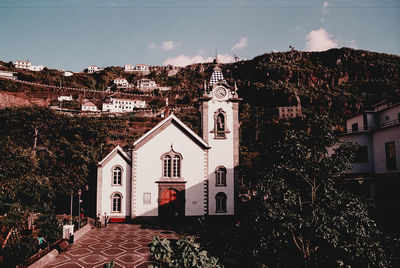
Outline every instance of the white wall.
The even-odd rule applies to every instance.
[[[158,216],[158,184],[156,183],[162,176],[162,165],[161,156],[165,153],[170,151],[171,143],[173,146],[173,150],[183,156],[181,164],[181,176],[186,181],[185,188],[185,196],[186,200],[185,207],[185,216],[204,215],[204,195],[205,157],[205,152],[185,134],[179,129],[175,125],[171,124],[161,132],[137,150],[135,158],[137,162],[134,167],[136,174],[136,186],[135,190],[136,216]],[[151,205],[143,205],[143,194],[146,192],[151,193]]]
[[[130,216],[130,205],[131,199],[130,195],[131,191],[131,166],[122,158],[120,154],[116,153],[110,159],[103,167],[98,169],[97,202],[97,208],[96,212],[104,216],[104,211],[108,215],[112,217],[123,217]],[[111,212],[112,208],[112,201],[111,197],[114,192],[118,192],[122,194],[121,213],[117,213]],[[113,181],[113,176],[112,172],[113,168],[118,165],[122,168],[122,185],[112,185]]]
[[[383,111],[379,113],[379,121],[381,127],[383,124],[387,124],[387,123],[398,119],[398,113],[400,113],[400,104],[399,106],[388,109]]]
[[[233,106],[232,102],[212,100],[209,101],[208,116],[208,143],[211,148],[209,152],[209,215],[234,215],[234,154],[233,131]],[[226,123],[227,129],[231,132],[226,134],[226,139],[214,139],[214,133],[210,133],[214,128],[214,114],[220,107],[226,114]],[[224,188],[223,186],[215,187],[215,169],[220,165],[224,166],[227,171],[226,180],[227,184]],[[224,192],[227,196],[227,213],[216,213],[216,201],[215,197],[218,192]]]
[[[362,114],[347,120],[346,127],[348,132],[352,132],[352,125],[356,123],[358,123],[358,128],[359,130],[363,130],[364,128],[363,120],[363,116]]]
[[[374,132],[373,141],[374,152],[375,166],[375,172],[378,174],[396,172],[400,172],[400,125],[386,128]],[[386,156],[385,143],[395,141],[396,155],[396,165],[397,169],[395,170],[388,171],[386,165]]]

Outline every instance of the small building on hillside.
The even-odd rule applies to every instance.
[[[295,118],[303,116],[302,115],[302,108],[300,98],[299,98],[296,93],[296,97],[297,105],[295,106],[283,106],[277,107],[279,114],[278,120],[286,120]]]
[[[131,64],[125,64],[124,69],[125,72],[134,72],[135,70],[135,66]]]
[[[87,112],[97,112],[99,111],[97,107],[93,102],[88,101],[84,103],[83,102],[81,110]]]
[[[114,79],[113,83],[118,87],[129,87],[129,85],[128,81],[124,78],[118,78]]]
[[[43,65],[31,65],[29,69],[29,70],[34,71],[41,71],[45,68],[44,67]]]
[[[142,91],[151,91],[158,87],[155,81],[148,79],[141,79],[137,81],[137,87]]]
[[[18,79],[17,78],[17,77],[13,75],[17,73],[13,72],[4,71],[0,70],[0,77],[9,79],[14,80]]]
[[[87,71],[89,73],[94,73],[100,71],[100,68],[94,65],[89,65]]]
[[[59,96],[58,99],[59,102],[68,101],[72,101],[73,99],[72,95],[68,95],[70,96]]]
[[[127,112],[131,112],[136,108],[146,108],[146,101],[137,99],[128,99],[116,98],[110,97],[107,101],[102,104],[102,111],[104,112],[117,113]]]
[[[15,61],[14,65],[16,68],[29,70],[34,71],[41,71],[45,68],[44,67],[43,65],[32,65],[30,61],[26,61],[18,60],[16,61]]]
[[[73,76],[73,72],[69,71],[64,71],[63,74],[64,77],[68,77]]]
[[[14,64],[15,68],[26,69],[30,69],[31,65],[32,65],[30,61],[26,61],[18,60],[14,62]]]
[[[149,72],[149,66],[144,64],[136,64],[135,67],[135,71],[144,72]]]

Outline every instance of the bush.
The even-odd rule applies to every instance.
[[[52,214],[44,214],[39,216],[37,223],[37,228],[40,229],[39,234],[40,237],[44,237],[49,244],[50,244],[60,239],[62,234],[62,227],[59,221],[57,220],[56,215]]]
[[[151,265],[148,267],[176,267],[174,268],[183,267],[196,267],[200,268],[217,267],[224,267],[218,261],[218,259],[214,257],[208,255],[207,251],[201,249],[200,244],[194,242],[194,237],[183,237],[178,240],[171,240],[165,239],[161,240],[158,236],[153,236],[153,241],[147,245],[150,247],[150,252],[153,259],[159,263],[156,265]]]

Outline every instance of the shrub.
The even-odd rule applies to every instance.
[[[178,240],[171,240],[165,239],[161,240],[158,236],[153,236],[153,241],[147,245],[150,247],[150,252],[153,259],[159,263],[156,265],[151,265],[148,267],[176,267],[174,268],[183,267],[195,267],[200,268],[217,267],[224,267],[218,261],[218,259],[214,257],[208,255],[207,251],[201,249],[200,244],[194,242],[196,238],[192,237],[183,237]]]

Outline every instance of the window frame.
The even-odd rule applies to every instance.
[[[111,170],[111,185],[114,186],[122,186],[122,182],[123,172],[124,171],[122,167],[123,166],[117,165],[115,166],[113,166]],[[119,176],[120,182],[121,183],[115,183],[115,171],[118,167],[120,170]]]
[[[386,142],[385,145],[386,164],[386,168],[388,171],[397,170],[397,166],[396,151],[395,141],[390,141],[392,142]]]
[[[215,170],[215,186],[218,187],[223,187],[227,186],[226,180],[227,170],[224,166],[220,165]]]
[[[216,213],[227,213],[227,195],[223,192],[219,192],[215,195],[216,205]]]
[[[181,154],[174,151],[171,145],[171,150],[168,152],[163,154],[160,159],[162,163],[161,178],[165,180],[171,180],[182,179],[182,164],[183,158]],[[170,159],[167,162],[166,159]]]
[[[227,115],[225,111],[221,108],[214,112],[214,128],[212,132],[214,133],[214,139],[227,139],[226,134],[230,133],[229,129],[227,127]],[[219,118],[223,117],[223,129],[221,130],[218,125],[219,124],[218,119]]]
[[[122,203],[123,195],[119,192],[114,192],[111,196],[111,213],[122,213]],[[119,210],[115,210],[115,200],[117,200],[116,203],[118,207],[119,205]],[[120,197],[117,197],[118,196]]]
[[[358,121],[357,123],[353,123],[351,126],[352,132],[358,132],[359,130],[359,126]]]

